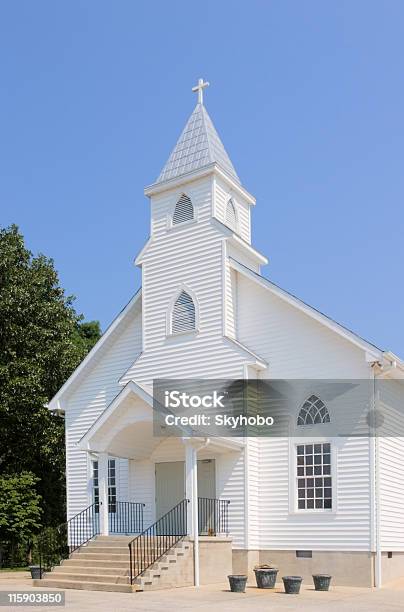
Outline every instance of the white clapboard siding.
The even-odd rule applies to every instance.
[[[289,440],[260,438],[259,443],[259,506],[260,548],[284,549],[349,550],[367,550],[370,544],[370,485],[369,440],[356,438],[344,441],[338,451],[337,514],[317,513],[309,514],[291,513],[289,503],[291,470],[289,452]],[[239,339],[270,363],[269,374],[271,378],[331,378],[369,378],[370,373],[363,352],[296,309],[288,305],[239,273],[237,303],[237,326]]]
[[[380,476],[379,481],[380,527],[380,537],[382,550],[389,551],[404,551],[404,439],[402,435],[404,430],[403,413],[404,382],[396,380],[384,380],[379,383],[380,395],[380,408],[383,412],[384,422],[377,440]]]
[[[121,389],[119,379],[125,369],[132,363],[134,358],[141,351],[141,313],[134,313],[126,318],[122,324],[116,331],[113,338],[101,356],[67,400],[66,417],[66,443],[68,515],[70,517],[84,509],[91,501],[91,489],[89,483],[91,473],[87,453],[77,448],[77,443],[101,413]],[[122,482],[125,480],[122,474]]]

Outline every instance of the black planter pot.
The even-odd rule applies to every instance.
[[[229,575],[228,578],[230,586],[230,590],[233,592],[237,592],[244,593],[246,588],[247,576],[245,575]]]
[[[29,567],[31,574],[31,578],[34,579],[41,579],[43,574],[43,569],[38,565],[31,565],[33,566],[29,566]]]
[[[298,594],[300,591],[301,584],[303,579],[299,576],[286,576],[282,578],[284,585],[285,593],[290,594]]]
[[[328,591],[329,589],[330,584],[332,576],[331,575],[323,574],[315,574],[317,575],[313,575],[313,580],[316,592],[317,591]]]
[[[258,568],[254,570],[256,579],[257,587],[263,589],[267,588],[271,589],[275,587],[277,574],[278,574],[278,570],[274,568]]]

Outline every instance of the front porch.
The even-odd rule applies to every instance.
[[[232,570],[231,511],[230,499],[225,498],[225,488],[232,471],[244,449],[244,444],[239,440],[223,438],[204,439],[188,437],[155,437],[153,430],[153,398],[140,387],[131,382],[93,425],[79,443],[93,465],[93,473],[88,484],[90,506],[65,523],[70,558],[63,565],[87,561],[101,563],[92,567],[90,574],[97,574],[97,567],[110,570],[106,565],[115,559],[130,588],[153,587],[153,580],[163,580],[169,556],[178,569],[169,574],[177,586],[188,584],[191,576],[193,585],[220,580]],[[128,462],[127,499],[122,499],[117,491],[113,463],[118,460]],[[65,571],[62,566],[56,569],[56,576]],[[114,579],[122,581],[122,575],[116,575]],[[182,563],[184,555],[188,558],[186,565]],[[87,579],[85,583],[97,584]]]

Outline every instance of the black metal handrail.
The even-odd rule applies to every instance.
[[[42,570],[47,571],[59,564],[62,559],[68,558],[70,554],[79,548],[100,533],[99,523],[98,504],[94,503],[67,521],[56,527],[45,527],[38,539],[40,574],[42,578]]]
[[[231,501],[221,499],[198,497],[198,525],[199,535],[204,535],[215,536],[219,534],[229,535],[228,516],[228,507]]]
[[[189,500],[184,499],[129,543],[130,571],[130,583],[133,584],[134,580],[159,559],[171,548],[187,535],[187,507]]]
[[[109,533],[121,533],[134,534],[143,532],[144,527],[143,520],[143,510],[146,504],[137,502],[125,502],[117,501],[110,504],[109,511]]]

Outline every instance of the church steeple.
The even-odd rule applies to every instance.
[[[209,165],[215,163],[240,184],[239,178],[219,136],[203,104],[203,89],[210,84],[199,78],[198,85],[192,89],[198,93],[198,102],[167,161],[162,170],[156,182],[157,184],[173,178],[176,178]]]

